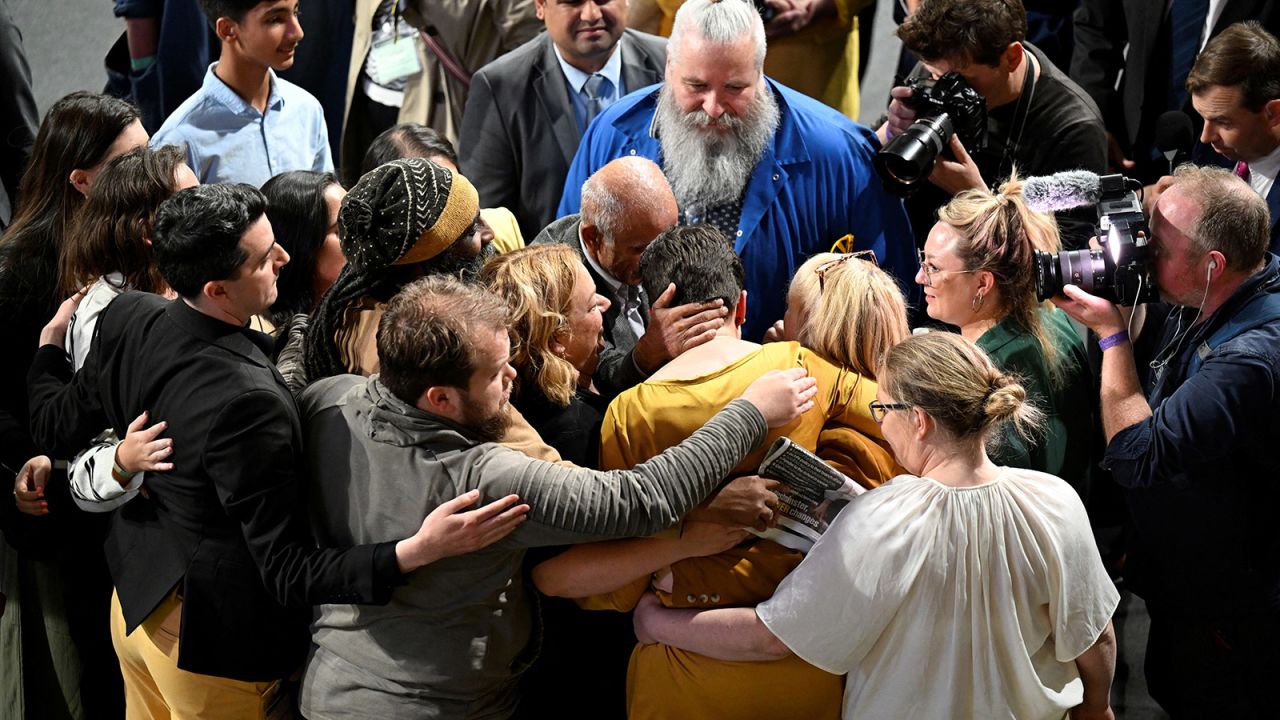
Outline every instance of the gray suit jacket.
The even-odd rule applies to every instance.
[[[621,346],[615,342],[613,330],[619,319],[621,304],[615,301],[607,289],[608,285],[586,259],[579,237],[580,215],[572,214],[554,221],[539,233],[530,244],[562,243],[574,248],[580,255],[599,292],[604,288],[603,294],[611,300],[611,306],[603,315],[605,347],[602,351],[594,378],[598,389],[602,396],[610,398],[643,381],[647,375],[637,366],[633,356],[633,346]],[[648,308],[641,307],[641,315],[647,326],[648,318]]]
[[[549,36],[544,33],[480,69],[473,78],[466,104],[458,145],[462,173],[478,188],[482,207],[506,207],[516,215],[523,237],[533,237],[554,219],[568,169],[581,140],[565,79]],[[629,92],[663,80],[666,39],[627,29],[621,42],[624,86]]]

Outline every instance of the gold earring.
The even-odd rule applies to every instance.
[[[971,302],[971,309],[975,312],[979,311],[983,306],[985,302],[985,295],[982,291],[978,291]]]

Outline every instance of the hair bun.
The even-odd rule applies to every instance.
[[[1017,415],[1027,401],[1027,394],[1025,388],[1014,379],[1004,374],[1000,374],[992,377],[983,409],[988,417],[997,420],[1013,417]]]

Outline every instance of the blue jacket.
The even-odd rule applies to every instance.
[[[750,303],[743,337],[757,340],[784,312],[787,289],[794,272],[810,255],[829,250],[834,242],[847,233],[855,235],[854,250],[873,249],[882,267],[896,277],[905,289],[911,289],[918,268],[911,229],[901,201],[885,192],[871,164],[880,146],[872,132],[818,102],[767,79],[781,110],[779,127],[756,166],[747,185],[735,246],[743,261]],[[662,164],[660,142],[650,132],[660,84],[630,93],[606,109],[588,128],[570,168],[558,212],[560,217],[580,211],[580,187],[591,174],[613,159],[636,154]]]
[[[1126,571],[1154,611],[1214,621],[1249,614],[1280,615],[1280,533],[1275,531],[1275,515],[1280,503],[1276,448],[1280,446],[1280,320],[1248,330],[1202,354],[1203,342],[1238,313],[1255,293],[1280,294],[1280,260],[1271,254],[1264,269],[1250,278],[1215,314],[1192,329],[1180,342],[1173,338],[1196,315],[1196,308],[1183,308],[1170,315],[1158,346],[1174,353],[1161,372],[1152,372],[1145,391],[1154,416],[1120,431],[1108,445],[1103,462],[1124,489],[1137,533],[1137,543]],[[1203,365],[1188,377],[1193,356],[1202,355]]]

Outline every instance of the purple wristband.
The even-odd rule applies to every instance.
[[[1109,349],[1116,346],[1129,341],[1129,336],[1126,330],[1113,334],[1098,341],[1099,348],[1104,352]]]

